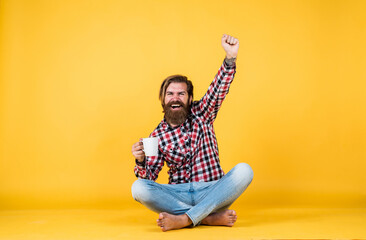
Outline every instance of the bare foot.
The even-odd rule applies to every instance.
[[[204,219],[203,219],[201,223],[207,225],[223,226],[227,226],[232,227],[236,221],[237,220],[237,216],[235,211],[233,210],[225,210],[223,211],[222,211],[211,214]]]
[[[169,230],[178,229],[188,226],[191,224],[192,224],[192,222],[189,217],[185,214],[181,215],[175,215],[169,214],[165,212],[163,212],[159,214],[159,219],[157,220],[157,224],[164,232]]]

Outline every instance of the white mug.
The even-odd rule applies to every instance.
[[[142,139],[145,155],[146,156],[158,156],[158,138],[156,137],[152,137],[148,138],[144,138]]]

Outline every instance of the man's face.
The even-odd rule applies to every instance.
[[[187,87],[187,83],[174,83],[174,82],[169,84],[166,91],[164,102],[164,107],[165,117],[168,123],[175,125],[179,125],[183,123],[187,117],[189,109],[189,105],[192,99],[192,98],[188,96]]]

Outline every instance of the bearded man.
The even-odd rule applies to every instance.
[[[193,101],[193,87],[192,82],[182,75],[174,75],[167,78],[162,83],[159,96],[164,112],[164,118],[154,131],[149,136],[159,138],[159,151],[158,156],[145,156],[142,142],[137,142],[132,147],[132,151],[136,164],[134,169],[135,175],[139,178],[132,186],[132,194],[134,199],[160,215],[157,221],[158,226],[164,231],[202,224],[213,225],[233,226],[237,219],[237,213],[233,210],[229,209],[230,205],[241,195],[251,182],[253,177],[253,171],[247,163],[239,163],[225,175],[220,165],[217,143],[213,125],[220,107],[228,92],[236,70],[236,59],[239,47],[239,41],[234,37],[224,34],[221,41],[226,54],[224,61],[205,95],[198,101]],[[169,184],[159,184],[155,182],[165,162],[169,168]]]

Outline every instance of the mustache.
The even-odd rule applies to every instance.
[[[182,101],[176,100],[174,101],[172,101],[166,104],[166,107],[170,107],[175,104],[178,104],[182,106],[186,106],[185,105]]]

